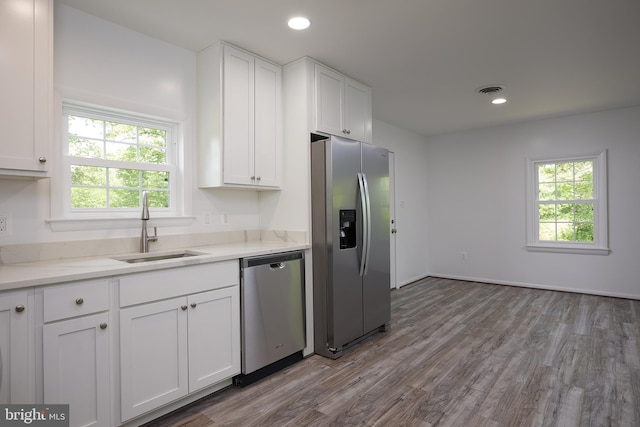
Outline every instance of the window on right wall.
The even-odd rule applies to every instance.
[[[607,191],[606,150],[597,154],[566,158],[527,159],[527,199],[528,205],[527,226],[527,249],[531,251],[601,254],[608,255]]]

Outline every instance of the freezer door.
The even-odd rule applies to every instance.
[[[362,243],[361,225],[363,221],[361,210],[357,176],[361,167],[361,157],[360,142],[333,137],[330,141],[328,157],[328,177],[332,182],[327,187],[327,207],[331,217],[327,231],[331,235],[333,244],[330,248],[331,267],[329,271],[330,276],[327,288],[328,327],[327,342],[330,348],[337,348],[363,335],[363,318],[362,279],[359,272]],[[340,211],[356,210],[356,246],[341,249],[339,243],[341,230]]]
[[[368,250],[366,273],[363,279],[363,324],[364,333],[368,333],[381,326],[389,323],[390,319],[390,235],[388,150],[362,143],[362,171],[366,178],[369,193],[370,215],[370,246]]]

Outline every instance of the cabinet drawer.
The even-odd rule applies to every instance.
[[[96,280],[94,281],[85,281],[61,285],[57,285],[44,288],[43,294],[44,308],[44,321],[47,322],[105,311],[109,309],[109,288],[107,280]]]
[[[173,268],[160,271],[140,273],[124,276],[119,279],[119,294],[121,307],[169,298],[226,287],[239,285],[239,260],[220,262],[193,266]]]

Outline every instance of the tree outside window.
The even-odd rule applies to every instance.
[[[527,225],[527,250],[535,251],[604,254],[608,254],[607,191],[607,173],[606,150],[596,154],[570,158],[527,159],[527,202],[528,206]]]
[[[594,242],[593,160],[585,160],[576,162],[545,163],[537,165],[538,197],[538,237],[540,241],[555,241]]]
[[[67,163],[70,176],[70,207],[72,211],[114,211],[140,208],[142,192],[147,191],[149,207],[170,208],[172,199],[171,186],[175,168],[171,163],[171,126],[161,122],[155,123],[130,117],[111,117],[107,114],[69,108],[66,115],[67,123]]]

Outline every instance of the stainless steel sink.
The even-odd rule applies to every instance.
[[[198,252],[192,251],[178,251],[180,252],[160,253],[142,254],[138,254],[120,257],[116,257],[112,258],[112,259],[129,263],[142,263],[156,261],[189,257],[204,255],[205,253]]]

